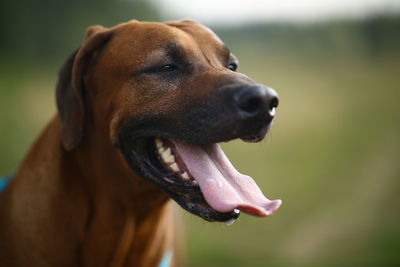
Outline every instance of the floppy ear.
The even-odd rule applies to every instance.
[[[92,26],[87,29],[86,35],[86,39],[82,46],[69,57],[59,73],[59,78],[56,89],[56,99],[58,111],[61,122],[61,132],[63,145],[66,150],[72,150],[81,143],[84,131],[85,109],[85,100],[86,90],[91,88],[85,88],[84,77],[88,69],[89,64],[97,51],[108,41],[111,36],[111,30],[100,26]]]

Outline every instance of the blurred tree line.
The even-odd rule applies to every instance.
[[[106,26],[110,26],[133,19],[146,20],[158,20],[160,17],[158,11],[153,5],[151,1],[141,0],[41,0],[18,1],[8,0],[2,0],[0,3],[0,24],[3,30],[0,36],[0,55],[3,61],[18,61],[25,63],[38,60],[48,62],[52,62],[60,60],[64,58],[76,48],[82,42],[85,30],[87,26],[98,24]]]
[[[250,47],[262,46],[272,50],[289,51],[295,51],[296,53],[309,52],[314,54],[331,52],[338,53],[347,51],[353,53],[357,51],[365,56],[377,56],[388,53],[400,51],[400,14],[387,14],[385,15],[378,15],[357,20],[341,20],[316,23],[292,24],[287,23],[246,25],[241,27],[229,28],[219,28],[215,29],[225,41],[231,46],[237,44],[242,46],[247,44]]]
[[[0,22],[3,28],[0,38],[0,54],[3,66],[11,63],[24,66],[43,64],[59,66],[67,56],[82,42],[86,26],[97,24],[108,26],[133,19],[146,20],[164,20],[154,1],[138,0],[31,0],[22,2],[9,0],[1,0],[0,5]],[[362,20],[336,21],[313,24],[266,24],[235,26],[230,28],[212,27],[230,47],[239,46],[238,50],[250,46],[253,50],[256,45],[261,49],[279,49],[283,51],[310,52],[314,53],[319,52],[324,53],[328,50],[335,51],[354,49],[373,55],[397,50],[400,46],[400,15],[370,17]]]

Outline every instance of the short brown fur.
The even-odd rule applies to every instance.
[[[139,117],[148,112],[170,113],[180,109],[188,98],[195,98],[207,94],[211,83],[216,84],[231,74],[221,62],[229,52],[212,32],[199,24],[189,21],[176,22],[168,24],[131,21],[111,28],[95,26],[88,29],[86,41],[69,60],[61,72],[57,92],[59,113],[49,124],[30,150],[11,183],[0,196],[0,266],[15,267],[25,267],[110,266],[115,267],[130,266],[155,267],[166,252],[173,249],[173,225],[168,196],[157,187],[141,178],[128,166],[119,149],[118,131],[127,118]],[[170,90],[163,92],[148,90],[160,81],[154,80],[146,81],[146,85],[131,78],[133,73],[146,65],[149,57],[160,45],[173,41],[179,41],[196,61],[197,66],[206,70],[194,77],[184,86],[193,88],[188,92],[177,90],[172,83]],[[235,79],[249,80],[246,76],[235,73]]]

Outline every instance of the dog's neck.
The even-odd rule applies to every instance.
[[[33,147],[23,165],[39,166],[40,170],[31,169],[31,173],[18,173],[15,182],[23,182],[17,177],[39,181],[41,185],[52,189],[43,191],[50,196],[40,196],[48,202],[51,216],[61,215],[70,218],[70,222],[77,223],[73,228],[78,231],[77,235],[82,243],[82,261],[90,264],[97,263],[91,266],[104,266],[104,263],[112,263],[112,267],[123,266],[130,266],[127,262],[135,266],[142,266],[139,262],[155,262],[152,266],[156,266],[163,253],[169,249],[171,244],[166,243],[172,230],[171,218],[165,218],[171,214],[167,195],[162,192],[155,186],[137,177],[128,167],[119,151],[99,135],[86,136],[84,144],[71,151],[66,151],[62,146],[59,121],[57,116],[45,130]],[[43,181],[38,177],[40,172],[49,172],[42,177],[59,177],[58,180]],[[66,203],[62,203],[66,207],[53,205],[62,198]],[[35,201],[35,194],[31,194],[31,201]],[[51,209],[59,209],[59,212],[52,213]],[[156,246],[150,247],[151,244],[157,244]],[[57,221],[61,218],[52,218]],[[25,166],[23,170],[30,169]]]
[[[124,158],[120,151],[112,145],[107,136],[101,131],[96,131],[85,136],[81,146],[76,147],[76,151],[62,152],[66,154],[71,153],[79,170],[79,174],[85,182],[85,187],[91,204],[89,217],[87,221],[89,224],[88,235],[94,237],[89,239],[88,247],[93,247],[93,257],[98,254],[99,243],[98,236],[105,235],[114,240],[114,248],[109,247],[113,252],[110,266],[124,266],[125,262],[136,263],[131,266],[141,266],[141,259],[145,258],[145,262],[154,262],[154,267],[158,260],[170,244],[165,244],[162,240],[172,240],[164,235],[171,232],[170,220],[163,218],[171,214],[167,205],[168,197],[159,188],[135,175],[126,163]],[[151,244],[158,244],[154,247],[150,247]]]

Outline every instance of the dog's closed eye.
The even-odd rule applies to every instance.
[[[178,66],[174,64],[166,64],[159,67],[156,67],[155,70],[157,72],[170,72],[175,71],[180,69],[179,66]]]

